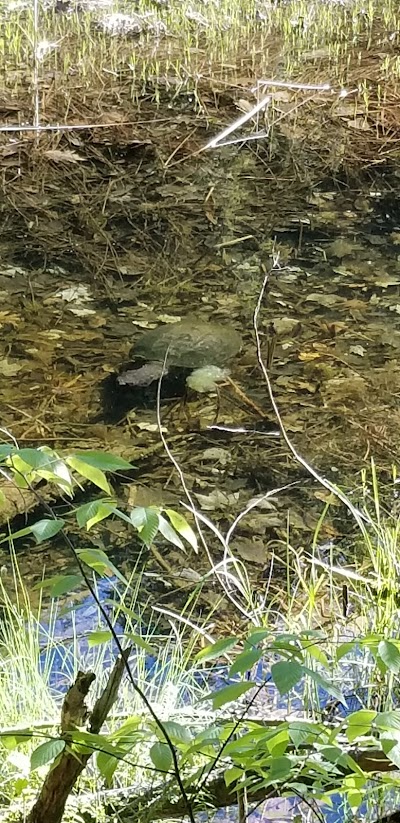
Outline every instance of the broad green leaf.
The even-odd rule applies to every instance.
[[[0,737],[1,742],[5,749],[9,751],[13,751],[17,746],[18,742],[15,736],[7,733],[1,732]]]
[[[377,712],[371,710],[363,709],[352,713],[347,718],[347,724],[346,735],[349,742],[352,742],[361,736],[370,734],[371,732],[372,725],[377,715]]]
[[[268,645],[268,648],[274,652],[278,652],[283,653],[286,658],[288,653],[291,658],[298,658],[303,661],[303,651],[297,644],[297,637],[295,643],[290,640],[285,640],[284,638],[278,637],[272,643]]]
[[[77,554],[82,562],[86,564],[102,577],[108,577],[115,576],[128,587],[129,584],[125,577],[121,574],[108,557],[102,550],[90,548],[92,549],[78,549]]]
[[[185,549],[182,541],[168,521],[161,515],[158,515],[158,529],[159,531],[167,541],[179,548],[180,550],[185,551]]]
[[[237,674],[242,674],[247,671],[251,670],[254,665],[259,661],[263,654],[262,649],[252,649],[240,653],[231,666],[229,670],[229,676],[232,677]]]
[[[270,630],[266,629],[260,627],[250,632],[248,636],[245,641],[245,647],[249,646],[255,646],[267,638],[271,634]]]
[[[318,662],[327,669],[329,666],[329,662],[327,657],[325,653],[318,644],[311,643],[307,640],[302,640],[302,646],[304,650],[307,654]]]
[[[19,745],[19,744],[30,740],[35,734],[34,729],[30,728],[5,728],[0,733],[0,737],[1,741],[8,740],[10,748],[15,748],[15,745]],[[12,739],[16,743],[12,746]]]
[[[21,797],[22,793],[26,790],[29,785],[29,780],[24,777],[13,777],[13,795],[16,797]]]
[[[130,513],[130,519],[132,524],[137,530],[141,539],[146,546],[146,547],[150,547],[154,541],[159,529],[159,511],[153,507],[135,507]]]
[[[393,711],[381,712],[377,712],[375,723],[377,728],[380,729],[390,731],[396,731],[400,730],[400,710],[391,710]]]
[[[400,741],[397,736],[386,733],[385,735],[381,735],[380,739],[380,743],[383,751],[386,755],[389,760],[400,770]]]
[[[75,512],[76,519],[78,524],[81,528],[85,526],[88,532],[92,526],[108,517],[114,513],[114,504],[112,500],[96,499],[77,508]]]
[[[356,641],[351,641],[340,644],[337,649],[335,657],[338,662],[346,655],[354,651],[357,645]]]
[[[162,742],[157,742],[150,748],[150,756],[155,768],[161,771],[166,772],[170,769],[173,763],[171,750],[167,744]]]
[[[113,783],[113,777],[117,767],[120,763],[120,759],[116,758],[116,757],[104,752],[97,752],[96,759],[97,767],[108,788],[111,788]]]
[[[267,750],[269,751],[273,758],[278,757],[286,753],[287,748],[289,743],[289,733],[287,725],[277,728],[274,732],[269,738],[267,742]]]
[[[398,674],[400,670],[400,652],[396,644],[387,640],[382,640],[378,646],[378,653],[388,669],[393,673]]]
[[[57,756],[63,752],[66,744],[64,740],[58,739],[53,740],[49,740],[43,743],[32,752],[30,760],[32,771],[54,760]]]
[[[108,736],[93,733],[78,729],[72,729],[67,734],[67,738],[68,742],[78,746],[79,750],[89,754],[95,752],[100,751],[117,758],[122,761],[125,758],[127,750],[127,746],[123,746],[109,739]]]
[[[88,646],[91,647],[109,642],[113,637],[113,633],[109,630],[96,630],[88,634]]]
[[[227,787],[233,784],[238,782],[242,777],[244,773],[242,769],[234,766],[229,768],[225,770],[224,775],[224,780]]]
[[[203,649],[195,655],[195,661],[206,661],[213,660],[224,655],[232,649],[238,643],[238,638],[233,636],[223,638],[208,646]]]
[[[172,742],[176,744],[189,744],[192,740],[192,736],[187,726],[184,726],[175,721],[163,721],[162,726],[165,730]],[[160,729],[158,733],[162,733]]]
[[[207,700],[212,700],[213,708],[218,709],[227,703],[234,701],[239,697],[257,685],[255,682],[249,681],[244,682],[240,682],[229,685],[215,692],[210,693],[202,698],[200,702]]]
[[[71,455],[72,458],[76,458],[87,465],[100,470],[104,472],[108,471],[113,472],[121,470],[130,470],[135,467],[123,458],[110,453],[104,453],[100,451],[90,450],[85,451],[74,451]]]
[[[365,797],[365,792],[364,788],[361,789],[353,788],[346,789],[344,786],[347,801],[350,807],[353,814],[355,814],[357,810],[362,803]]]
[[[179,513],[171,509],[164,509],[175,531],[186,540],[196,553],[198,552],[198,543],[196,534],[185,518]]]
[[[340,746],[328,745],[322,745],[319,750],[321,756],[331,764],[338,765],[344,768],[348,767],[349,762],[351,758],[349,759],[347,755]],[[361,771],[358,766],[356,770]]]
[[[33,587],[36,589],[49,588],[50,596],[55,599],[74,589],[83,582],[82,576],[78,574],[74,575],[58,575],[44,581],[40,582]]]
[[[326,730],[324,726],[314,723],[300,720],[298,721],[292,721],[288,723],[288,729],[289,737],[296,749],[308,741],[314,744],[321,736],[326,734]]]
[[[65,521],[62,519],[43,519],[38,521],[31,526],[31,530],[38,544],[49,539],[61,531],[65,525]]]
[[[10,464],[18,470],[16,471],[29,472],[33,470],[37,471],[43,469],[52,472],[52,465],[54,461],[59,459],[55,452],[46,452],[39,449],[31,448],[25,448],[15,451],[10,457]]]
[[[271,676],[281,696],[288,693],[293,687],[299,683],[304,675],[304,667],[294,659],[289,661],[279,661],[271,666]]]
[[[65,462],[60,459],[58,459],[53,462],[52,467],[52,474],[54,481],[60,486],[69,492],[72,488],[73,484],[73,479]]]
[[[246,751],[250,751],[254,754],[255,749],[265,751],[268,741],[277,733],[274,727],[268,728],[251,725],[250,731],[232,739],[224,745],[224,753],[232,759],[237,758]]]
[[[104,491],[107,494],[112,494],[112,491],[104,472],[90,465],[82,459],[77,457],[69,456],[66,461],[70,467],[80,475],[88,480],[97,487]]]
[[[141,738],[145,737],[148,738],[148,730],[142,729],[143,717],[139,715],[132,715],[125,720],[121,724],[110,736],[113,740],[120,741],[124,746],[131,741],[136,742],[139,736]]]
[[[0,463],[4,462],[15,450],[14,446],[10,444],[1,444],[0,447]]]
[[[271,763],[268,774],[268,783],[277,783],[282,782],[288,779],[292,770],[292,761],[290,757],[284,755],[282,756],[273,757]]]

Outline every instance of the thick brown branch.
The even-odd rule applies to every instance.
[[[57,762],[47,775],[37,799],[27,819],[27,823],[61,823],[67,799],[92,754],[82,753],[75,750],[72,754],[67,749],[59,758]],[[86,720],[88,715],[85,703],[85,698],[95,677],[93,673],[85,673],[79,672],[75,682],[69,690],[65,698],[62,709],[62,732],[66,733],[82,725]],[[124,660],[119,656],[111,672],[106,686],[102,694],[96,702],[91,716],[90,731],[95,733],[99,731],[109,712],[116,698],[124,669]],[[125,650],[124,657],[129,654],[129,650]]]

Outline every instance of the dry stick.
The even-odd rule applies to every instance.
[[[339,499],[351,513],[361,531],[363,536],[367,536],[366,524],[371,524],[370,518],[353,505],[344,492],[310,465],[297,450],[287,434],[280,412],[273,393],[271,382],[267,369],[263,360],[261,349],[261,341],[258,324],[259,316],[263,299],[268,283],[270,272],[266,272],[254,313],[253,323],[256,339],[258,361],[266,384],[269,397],[274,412],[283,438],[290,452],[298,463],[320,484]],[[271,271],[277,268],[278,259],[276,257]]]
[[[38,796],[27,818],[27,823],[61,823],[68,797],[78,778],[88,763],[92,753],[74,751],[67,745],[53,767],[46,775]],[[73,732],[85,723],[88,716],[85,699],[96,676],[91,672],[79,672],[75,681],[66,694],[62,707],[61,718],[61,729],[63,738],[67,743],[73,740]],[[112,670],[109,675],[105,688],[95,704],[90,719],[90,733],[98,734],[109,712],[117,697],[120,684],[131,649],[127,648],[117,659]]]

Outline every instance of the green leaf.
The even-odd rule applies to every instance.
[[[292,770],[292,761],[290,757],[284,755],[282,756],[273,757],[271,763],[268,774],[268,783],[277,783],[282,782],[288,779]]]
[[[223,638],[208,646],[203,649],[195,655],[195,661],[206,661],[213,660],[224,655],[232,649],[238,643],[238,638],[233,636]]]
[[[132,524],[137,530],[142,541],[148,548],[152,545],[159,529],[159,511],[153,507],[135,507],[130,513],[130,520]]]
[[[185,551],[184,545],[179,537],[168,521],[161,515],[158,515],[158,529],[159,531],[167,541],[179,548],[180,550]]]
[[[295,685],[300,682],[304,675],[304,667],[294,659],[290,661],[279,661],[271,666],[271,676],[281,696],[288,693]]]
[[[284,754],[285,754],[288,747],[289,741],[289,733],[286,725],[278,728],[269,737],[267,744],[267,748],[273,758],[279,757]]]
[[[184,726],[175,721],[163,721],[162,726],[165,730],[172,742],[176,744],[189,744],[192,740],[192,736],[187,726]]]
[[[13,445],[9,444],[1,444],[0,447],[0,463],[2,463],[15,451],[15,447]]]
[[[390,731],[396,731],[400,730],[400,710],[391,710],[393,711],[381,712],[377,713],[375,723],[377,728],[380,729]]]
[[[323,667],[328,668],[329,666],[329,662],[327,657],[325,653],[318,644],[313,644],[306,640],[302,640],[302,646],[305,652],[311,657],[321,664]]]
[[[31,755],[30,762],[32,771],[54,760],[58,755],[62,753],[65,748],[65,741],[60,739],[46,741],[34,750]]]
[[[78,525],[82,528],[85,526],[88,532],[92,526],[108,517],[114,513],[114,506],[113,501],[102,499],[97,499],[83,505],[76,509],[75,514]]]
[[[340,644],[337,648],[335,658],[338,663],[343,657],[349,653],[354,651],[357,645],[356,641],[351,641]]]
[[[102,751],[107,753],[120,759],[124,759],[126,752],[126,748],[112,741],[106,736],[101,734],[97,734],[74,728],[68,732],[68,741],[85,748],[87,752]]]
[[[96,759],[97,767],[108,788],[111,788],[113,783],[113,777],[117,767],[121,761],[119,759],[105,752],[97,752]]]
[[[244,773],[242,769],[234,766],[229,768],[225,770],[224,775],[224,780],[227,787],[238,782],[242,778]]]
[[[65,462],[61,459],[53,460],[52,467],[52,472],[45,474],[42,470],[41,474],[44,474],[48,479],[52,479],[57,485],[62,487],[65,490],[70,493],[73,485],[73,479]]]
[[[198,552],[198,543],[196,534],[185,518],[179,513],[169,508],[164,510],[170,521],[172,526],[178,534],[186,540],[196,553]]]
[[[161,771],[166,772],[170,769],[173,763],[172,755],[171,751],[169,747],[166,743],[161,742],[157,742],[150,748],[150,756],[155,768]]]
[[[315,743],[322,735],[326,735],[326,729],[322,724],[318,724],[306,721],[298,720],[300,721],[293,721],[289,722],[288,727],[289,737],[295,748],[299,748],[303,744],[307,742]]]
[[[213,708],[218,709],[227,703],[234,701],[239,697],[257,685],[255,682],[249,681],[244,682],[240,682],[229,685],[215,692],[210,693],[202,698],[200,702],[207,700],[212,700]]]
[[[88,646],[91,647],[109,642],[113,637],[113,633],[109,630],[96,630],[88,634]]]
[[[9,751],[13,751],[17,746],[18,742],[15,736],[7,733],[1,732],[0,737],[1,742],[5,749]],[[26,742],[26,739],[23,740]]]
[[[42,581],[34,586],[35,589],[49,588],[50,596],[55,599],[69,592],[74,589],[82,583],[83,579],[81,575],[74,575],[58,575],[44,581]]]
[[[77,457],[69,456],[66,461],[70,467],[80,475],[88,480],[97,487],[103,490],[108,494],[112,493],[111,488],[105,475],[101,470],[90,465],[82,459]]]
[[[27,471],[44,469],[51,472],[54,461],[59,459],[55,452],[45,452],[41,450],[33,448],[17,449],[11,456],[10,461],[11,465],[17,469],[17,471]]]
[[[400,651],[395,643],[386,640],[382,640],[378,646],[378,653],[388,669],[392,672],[396,674],[400,673]]]
[[[372,725],[377,715],[377,712],[371,710],[363,709],[352,713],[347,718],[347,724],[346,735],[349,742],[352,742],[362,735],[367,735],[371,733]]]
[[[129,470],[135,467],[133,465],[124,459],[116,455],[93,450],[88,450],[86,451],[75,451],[71,456],[72,458],[76,457],[82,462],[87,464],[87,465],[100,470],[104,472],[108,471],[113,472],[121,470]]]
[[[381,746],[383,751],[386,755],[389,760],[395,765],[397,769],[400,769],[400,742],[397,737],[398,736],[386,734],[385,736],[381,735],[380,740]]]
[[[248,645],[253,646],[257,645],[271,635],[270,630],[266,629],[260,627],[250,632],[245,642],[245,648]]]
[[[125,577],[121,574],[108,557],[102,550],[92,549],[78,549],[77,554],[82,562],[86,564],[102,577],[108,577],[115,576],[128,587],[129,584]]]
[[[49,539],[61,531],[65,525],[65,521],[62,519],[43,519],[38,521],[31,526],[31,530],[38,544]]]
[[[258,662],[263,654],[262,649],[250,649],[239,654],[232,665],[229,670],[229,676],[232,677],[237,674],[242,674],[252,669],[254,665]]]

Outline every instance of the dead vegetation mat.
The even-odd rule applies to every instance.
[[[262,314],[264,356],[272,356],[273,389],[289,434],[309,461],[345,480],[367,463],[371,454],[386,472],[399,453],[400,335],[398,226],[395,192],[399,146],[399,99],[395,90],[387,89],[384,106],[378,99],[377,59],[369,52],[361,69],[371,85],[368,107],[357,92],[342,100],[336,93],[281,90],[275,97],[272,121],[267,119],[268,139],[247,140],[260,125],[250,120],[240,132],[243,142],[204,152],[205,143],[256,101],[244,83],[199,85],[196,98],[185,91],[161,91],[157,106],[151,91],[134,105],[127,79],[90,89],[68,78],[68,106],[60,88],[61,78],[44,78],[44,122],[66,122],[77,129],[57,132],[0,133],[1,211],[0,323],[2,341],[0,398],[2,421],[22,443],[114,449],[140,466],[140,487],[171,491],[179,501],[180,485],[161,449],[154,407],[122,411],[116,424],[105,421],[103,381],[128,359],[130,348],[142,329],[189,314],[233,324],[243,335],[244,347],[232,370],[234,379],[263,412],[270,429],[275,423],[256,360],[252,317],[265,270],[275,253],[280,260],[271,278]],[[317,522],[321,504],[303,473],[291,463],[280,440],[253,430],[261,420],[225,386],[218,395],[164,406],[161,414],[176,456],[203,507],[221,522],[240,511],[250,495],[295,479],[303,490],[294,527],[309,532]],[[274,511],[258,515],[240,534],[242,558],[264,567],[269,544],[285,543],[287,500]],[[31,93],[24,87],[2,100],[3,125],[32,117]],[[247,426],[248,435],[212,434],[206,427],[216,421],[228,427]],[[324,81],[324,65],[318,60],[302,75],[305,82]],[[334,534],[343,528],[331,520],[327,527]]]

